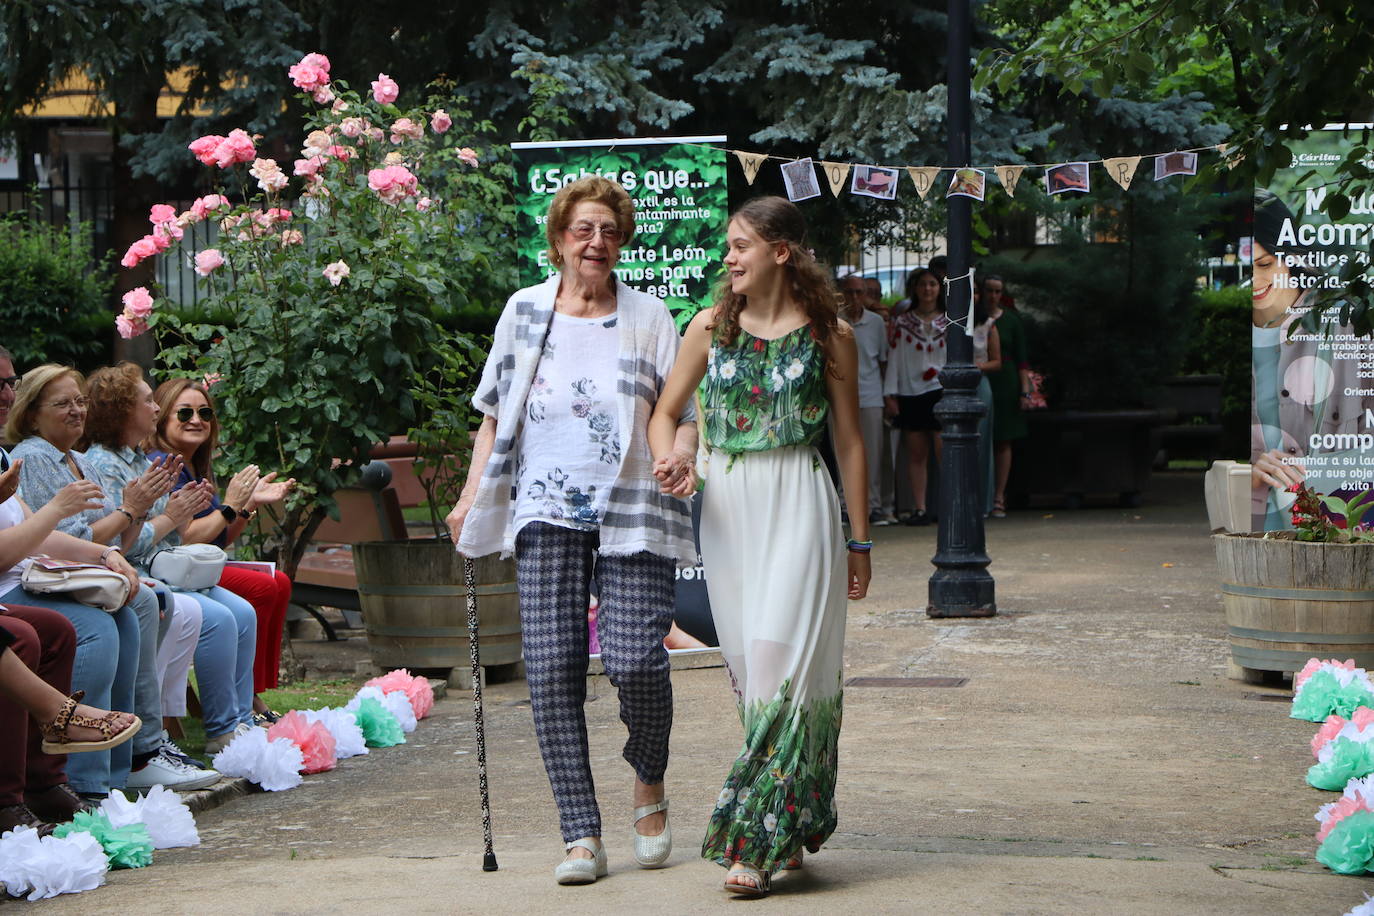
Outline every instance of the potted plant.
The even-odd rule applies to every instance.
[[[259,153],[257,139],[241,129],[196,139],[189,152],[220,175],[219,186],[183,212],[161,204],[150,212],[151,231],[123,257],[126,268],[161,251],[192,259],[205,288],[200,309],[180,310],[141,287],[128,293],[116,326],[125,338],[154,330],[165,374],[195,374],[213,382],[221,414],[224,467],[254,463],[296,478],[299,487],[267,524],[261,554],[292,576],[320,521],[335,510],[332,493],[355,482],[374,444],[416,424],[415,376],[438,367],[437,340],[460,353],[475,349],[470,339],[446,333],[442,320],[489,291],[491,260],[500,236],[501,209],[489,205],[507,192],[502,181],[478,167],[478,153],[462,144],[490,131],[489,123],[475,121],[457,97],[431,97],[421,109],[397,108],[397,84],[381,73],[364,96],[330,76],[330,61],[311,53],[288,71],[306,106],[303,146],[289,176],[278,162]],[[181,245],[187,227],[203,221],[218,229],[216,245],[194,253]]]
[[[1252,682],[1262,679],[1266,671],[1289,672],[1300,670],[1310,658],[1353,658],[1360,667],[1374,667],[1374,532],[1364,518],[1374,503],[1374,494],[1363,490],[1350,499],[1316,493],[1304,485],[1291,486],[1293,530],[1258,533],[1219,533],[1214,536],[1231,658],[1230,676]]]

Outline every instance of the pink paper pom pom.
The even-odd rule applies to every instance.
[[[332,770],[336,767],[335,742],[333,735],[322,723],[309,721],[297,711],[291,711],[268,729],[268,739],[286,738],[294,743],[302,752],[303,764],[301,772],[309,774]]]
[[[1311,740],[1311,749],[1314,756],[1318,756],[1321,748],[1334,739],[1345,725],[1347,721],[1340,716],[1333,714],[1328,717]]]
[[[365,686],[375,686],[384,694],[399,690],[405,694],[410,703],[416,719],[422,719],[428,716],[434,704],[433,689],[427,678],[412,675],[407,669],[396,669],[384,675],[367,681]]]

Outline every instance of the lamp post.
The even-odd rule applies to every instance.
[[[947,363],[940,376],[944,394],[934,410],[942,425],[943,452],[941,458],[937,551],[932,562],[938,568],[930,578],[927,614],[932,617],[982,617],[996,615],[994,580],[987,569],[990,561],[986,553],[978,456],[978,421],[987,410],[976,394],[982,372],[972,364],[972,340],[962,327],[972,307],[971,258],[971,198],[959,196],[947,198],[947,313],[952,323],[946,335]],[[948,168],[961,168],[971,163],[970,0],[948,0],[947,90]]]

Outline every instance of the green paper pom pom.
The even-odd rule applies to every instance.
[[[1306,781],[1313,787],[1329,791],[1341,791],[1350,779],[1363,777],[1374,773],[1374,744],[1357,742],[1347,737],[1338,737],[1331,743],[1332,753],[1326,763],[1318,763],[1309,768]]]
[[[76,814],[71,822],[59,825],[53,833],[54,837],[63,838],[76,832],[88,832],[98,842],[109,859],[111,868],[141,868],[151,864],[154,846],[146,826],[140,822],[116,829],[104,813],[83,811]]]
[[[1359,875],[1369,871],[1374,852],[1374,812],[1356,811],[1339,821],[1323,841],[1316,854],[1317,861],[1339,874]]]
[[[365,697],[359,701],[358,708],[352,713],[363,734],[366,745],[370,747],[388,747],[405,743],[404,731],[398,719],[377,700],[372,697]]]
[[[1323,722],[1328,715],[1336,714],[1348,719],[1359,706],[1374,706],[1374,697],[1360,680],[1354,680],[1343,686],[1330,671],[1322,670],[1313,674],[1303,685],[1293,701],[1290,717],[1315,722]]]

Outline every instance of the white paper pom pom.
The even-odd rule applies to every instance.
[[[224,775],[245,777],[267,791],[279,791],[299,786],[304,780],[299,771],[304,767],[303,754],[297,746],[285,737],[269,741],[265,730],[255,727],[236,738],[213,758],[213,767]]]
[[[404,733],[408,734],[414,732],[417,727],[417,721],[412,704],[404,691],[394,690],[385,694],[382,701],[385,708],[395,715],[401,726]]]
[[[99,843],[87,832],[78,832],[61,839],[39,836],[32,827],[21,827],[0,836],[0,882],[11,896],[19,896],[27,892],[30,901],[94,889],[104,883],[109,862]]]
[[[340,759],[369,753],[362,731],[353,715],[347,710],[339,708],[325,708],[314,710],[300,710],[301,714],[310,722],[321,722],[330,732],[336,741],[335,754]]]
[[[1345,916],[1374,916],[1374,899],[1366,895],[1366,901],[1346,913]]]
[[[177,793],[161,785],[155,785],[143,798],[141,804],[141,815],[156,849],[198,846],[200,841],[194,818],[189,808]]]

